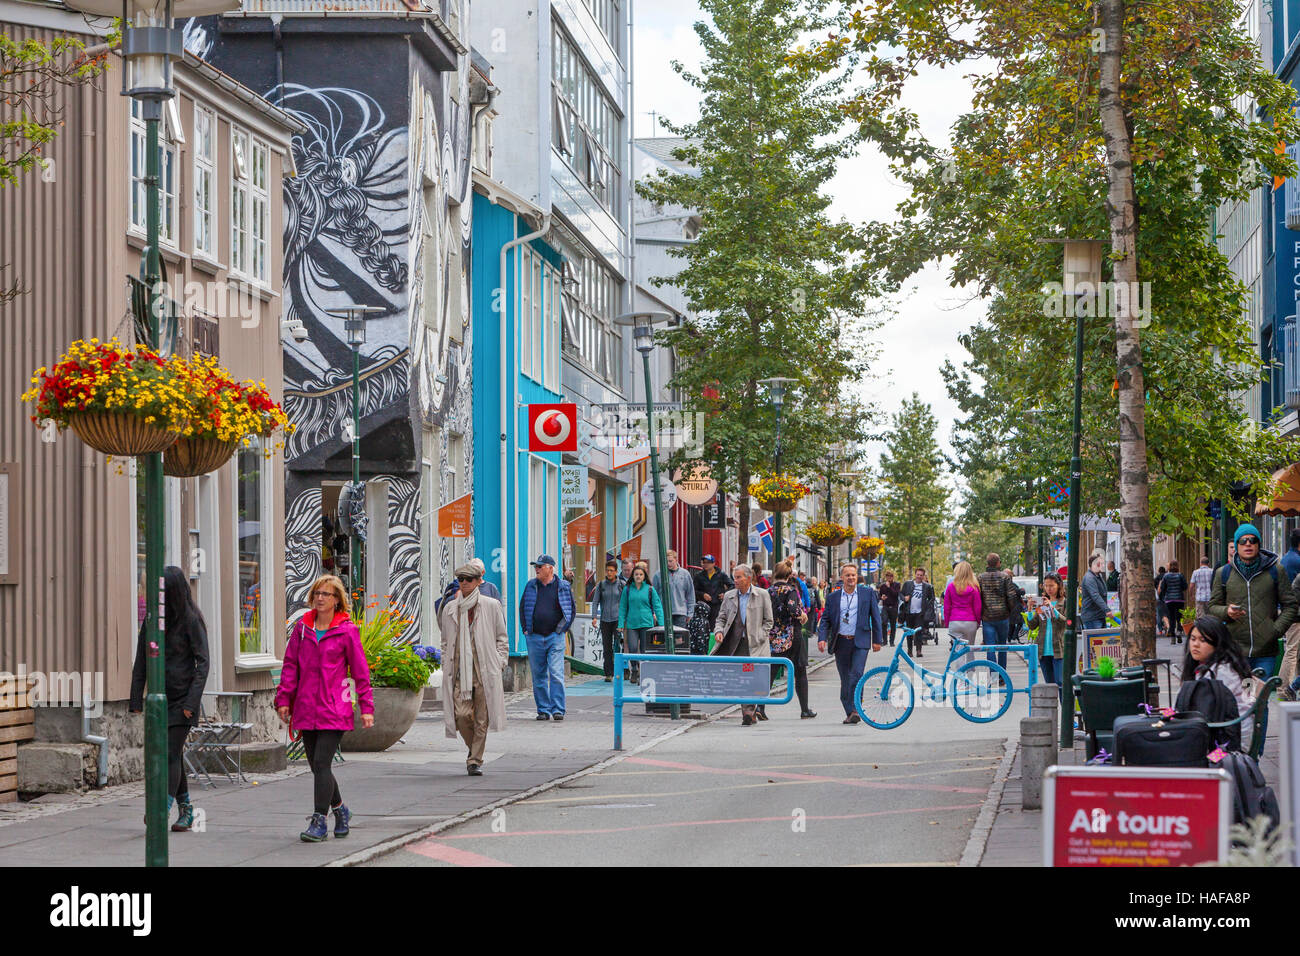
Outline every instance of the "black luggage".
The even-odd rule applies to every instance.
[[[1198,712],[1211,723],[1222,723],[1235,720],[1239,715],[1237,702],[1231,691],[1218,679],[1205,677],[1196,680],[1186,681],[1181,686],[1174,705],[1178,712]],[[1242,749],[1241,728],[1240,724],[1214,730],[1215,742],[1226,750],[1237,751]]]
[[[1280,805],[1272,788],[1268,786],[1256,760],[1247,754],[1229,751],[1216,765],[1228,771],[1233,780],[1232,786],[1234,810],[1234,823],[1245,824],[1262,814],[1271,820],[1270,832],[1280,825]]]
[[[1213,748],[1212,735],[1204,716],[1194,712],[1187,712],[1168,717],[1139,715],[1117,718],[1114,723],[1114,763],[1118,765],[1141,766],[1204,767],[1208,765],[1207,755]]]

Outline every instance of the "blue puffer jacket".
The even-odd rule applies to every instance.
[[[534,576],[526,583],[520,604],[520,621],[524,634],[532,634],[533,615],[537,598],[537,580]],[[560,634],[567,632],[575,616],[575,603],[569,582],[560,576],[558,598],[563,618],[556,630]]]

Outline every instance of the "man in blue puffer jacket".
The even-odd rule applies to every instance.
[[[571,588],[568,582],[556,574],[556,562],[552,556],[544,554],[531,564],[536,570],[536,576],[527,582],[520,600],[519,615],[527,646],[538,720],[564,720],[566,701],[564,675],[565,636],[575,616],[575,606]]]

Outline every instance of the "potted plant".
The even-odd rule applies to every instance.
[[[163,451],[175,442],[190,420],[191,403],[178,382],[178,366],[144,345],[129,349],[115,338],[105,342],[96,339],[73,341],[52,369],[39,368],[31,379],[32,388],[21,397],[36,405],[31,421],[39,427],[51,421],[61,430],[70,426],[85,443],[104,453],[119,456],[135,456]]]
[[[179,377],[192,404],[192,416],[175,444],[168,448],[164,457],[164,473],[175,477],[191,477],[214,471],[228,461],[240,443],[247,444],[252,436],[270,437],[277,428],[285,428],[291,434],[293,429],[280,405],[272,400],[264,384],[250,381],[238,382],[211,357],[196,357],[190,361],[177,360]]]
[[[842,544],[854,534],[851,527],[827,521],[817,521],[809,525],[806,530],[806,534],[815,545],[833,547]]]
[[[748,487],[749,494],[755,498],[763,510],[775,513],[792,511],[800,499],[813,492],[810,487],[789,476],[777,475],[766,477]]]
[[[352,606],[353,621],[357,624],[369,668],[374,704],[374,725],[370,728],[362,728],[359,709],[354,698],[354,729],[344,734],[339,748],[351,752],[375,752],[385,750],[403,737],[415,721],[432,668],[423,656],[417,653],[409,643],[398,643],[413,620],[405,616],[405,608],[386,596],[387,605],[381,608],[376,595],[370,602],[355,599]]]
[[[1180,622],[1185,635],[1189,636],[1197,616],[1197,612],[1195,606],[1184,607],[1180,614],[1181,619]]]

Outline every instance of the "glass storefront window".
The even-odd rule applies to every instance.
[[[242,654],[268,654],[266,643],[267,624],[262,584],[265,568],[264,526],[269,517],[266,501],[268,485],[266,467],[269,461],[264,457],[261,440],[255,439],[249,447],[239,449],[236,454],[237,574],[237,615],[240,631],[239,649]]]

